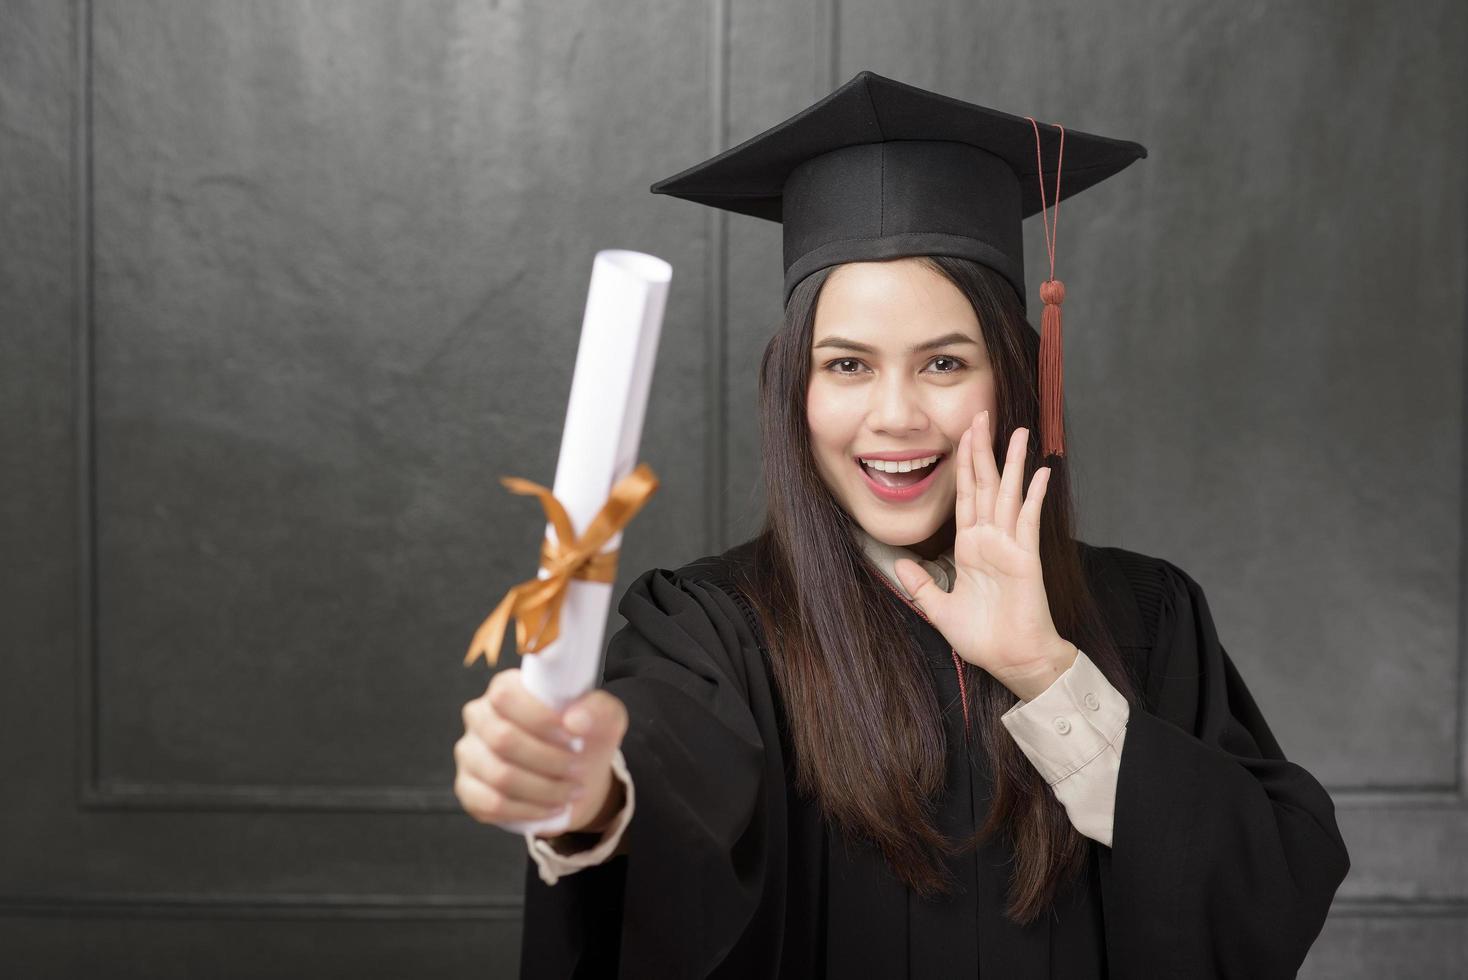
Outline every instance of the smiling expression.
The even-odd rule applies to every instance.
[[[813,328],[807,416],[817,468],[842,507],[871,535],[884,543],[902,546],[924,545],[920,550],[936,553],[942,547],[926,547],[953,517],[956,492],[953,452],[977,413],[996,408],[994,378],[975,311],[963,293],[945,276],[913,257],[888,261],[851,263],[840,266],[827,278],[818,299]],[[921,483],[908,490],[886,491],[868,473],[859,458],[921,459],[941,456]]]

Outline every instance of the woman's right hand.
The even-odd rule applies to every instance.
[[[454,791],[464,809],[479,822],[495,824],[543,819],[557,814],[567,802],[573,803],[569,822],[558,834],[585,829],[607,817],[604,811],[615,789],[621,789],[611,769],[611,759],[627,729],[627,710],[619,698],[600,688],[589,691],[558,714],[525,689],[520,668],[496,671],[483,695],[465,704],[462,714],[466,731],[453,747],[457,768]],[[588,727],[569,730],[563,722],[583,710],[589,717]],[[585,741],[579,754],[571,749],[573,735]]]

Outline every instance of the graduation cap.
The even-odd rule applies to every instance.
[[[1027,310],[1022,221],[1053,203],[1081,192],[1148,154],[1141,144],[1082,132],[962,101],[863,70],[825,97],[767,130],[707,160],[653,184],[650,191],[782,223],[784,246],[784,302],[804,277],[835,264],[919,255],[947,255],[971,259],[995,270],[1008,281]],[[1063,455],[1060,316],[1065,287],[1054,277],[1054,239],[1046,222],[1052,277],[1042,285],[1043,314],[1040,380],[1045,455]]]

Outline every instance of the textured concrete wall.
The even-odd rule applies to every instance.
[[[664,483],[627,538],[619,586],[650,565],[672,566],[747,537],[759,514],[753,370],[779,315],[780,228],[646,193],[648,185],[781,120],[863,68],[1038,119],[1143,142],[1151,156],[1062,208],[1056,270],[1066,283],[1068,421],[1084,538],[1168,557],[1205,585],[1224,640],[1288,753],[1325,780],[1340,806],[1354,867],[1305,973],[1333,977],[1458,975],[1468,970],[1464,599],[1466,8],[1462,3],[819,2],[454,3],[3,0],[0,18],[0,542],[7,684],[0,686],[0,775],[14,804],[0,808],[0,946],[34,975],[137,975],[231,974],[508,975],[516,964],[523,844],[465,818],[449,792],[459,707],[486,679],[457,665],[471,631],[507,587],[533,572],[539,508],[497,484],[502,473],[551,482],[592,255],[600,247],[642,248],[676,264],[643,452]],[[1042,268],[1044,236],[1031,220],[1028,269]]]

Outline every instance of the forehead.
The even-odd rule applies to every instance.
[[[836,334],[878,346],[905,346],[912,341],[956,330],[981,341],[978,319],[968,299],[947,277],[913,257],[887,261],[850,263],[837,267],[824,284],[817,300],[812,343],[819,343],[825,335]]]

